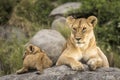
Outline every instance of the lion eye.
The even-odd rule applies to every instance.
[[[86,31],[86,27],[85,26],[82,30],[84,33]]]
[[[73,28],[74,31],[76,31],[76,28]]]

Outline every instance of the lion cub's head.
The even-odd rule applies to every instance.
[[[34,54],[35,54],[39,52],[43,52],[40,48],[31,44],[26,48],[26,49],[23,55],[23,60],[27,55]]]
[[[90,39],[94,36],[93,29],[97,23],[97,18],[95,16],[91,16],[86,19],[87,18],[80,18],[76,19],[71,16],[67,17],[66,21],[68,25],[71,29],[72,30],[71,33],[71,37],[74,42],[75,42],[76,46],[82,47],[86,44],[89,44]]]

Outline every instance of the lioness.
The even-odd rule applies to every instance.
[[[71,35],[69,39],[67,41],[66,46],[58,60],[56,64],[57,65],[61,65],[65,64],[70,66],[73,70],[84,70],[84,66],[83,65],[79,60],[82,60],[83,61],[89,66],[90,70],[96,70],[96,68],[101,67],[109,67],[109,65],[108,61],[106,57],[99,47],[96,44],[95,36],[93,30],[93,29],[97,23],[97,18],[95,16],[91,16],[86,19],[87,18],[80,18],[76,19],[71,16],[67,17],[66,21],[71,30]]]
[[[49,58],[45,53],[46,52],[44,52],[38,47],[31,44],[26,48],[26,50],[23,57],[23,67],[15,73],[19,74],[22,73],[29,71],[27,70],[31,68],[33,69],[37,69],[39,71],[37,73],[39,74],[43,72],[43,68],[44,69],[52,66],[52,62]]]

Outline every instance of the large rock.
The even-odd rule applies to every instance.
[[[17,41],[21,41],[25,39],[26,38],[25,34],[22,30],[21,28],[9,26],[0,26],[0,39],[2,39],[8,41],[14,41],[16,38]]]
[[[66,26],[67,28],[66,19],[65,17],[60,17],[56,19],[52,22],[52,24],[51,28],[55,30],[59,30],[58,31],[61,29],[64,29]]]
[[[55,19],[52,23],[51,29],[59,31],[66,39],[70,36],[71,31],[67,24],[66,23],[66,18],[64,17],[60,17],[56,19]]]
[[[54,64],[56,62],[61,53],[65,43],[66,43],[66,41],[62,35],[58,32],[54,30],[50,30],[44,29],[42,30],[41,30],[37,33],[36,33],[34,37],[33,35],[33,38],[26,44],[28,45],[29,44],[33,44],[39,47],[47,53],[47,54],[53,62]]]
[[[63,16],[71,10],[74,10],[80,8],[81,4],[80,2],[70,2],[66,3],[57,7],[58,8],[53,9],[49,16]]]
[[[23,74],[18,75],[14,74],[9,75],[1,77],[0,76],[0,80],[120,80],[120,69],[116,68],[104,68],[98,69],[95,71],[89,71],[87,70],[82,72],[80,71],[74,71],[70,68],[64,65],[61,66],[49,68],[45,70],[44,69],[44,73],[40,75],[37,75],[36,72],[31,72]]]

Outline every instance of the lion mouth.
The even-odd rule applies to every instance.
[[[77,44],[81,44],[81,42],[77,42]]]
[[[75,43],[80,44],[85,44],[85,42],[76,41],[78,42]]]
[[[85,42],[83,42],[77,41],[76,44],[76,46],[81,47],[83,47],[85,44]]]

